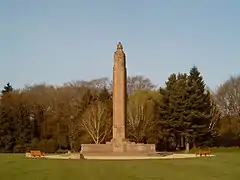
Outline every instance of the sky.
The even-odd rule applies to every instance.
[[[20,0],[0,0],[0,88],[10,81],[14,88],[22,88],[26,85],[44,83],[56,85],[60,85],[66,82],[78,80],[89,80],[101,77],[107,77],[112,78],[113,54],[120,40],[126,53],[128,76],[143,75],[151,79],[153,83],[163,86],[170,73],[188,72],[193,65],[197,66],[202,74],[207,85],[213,90],[232,75],[239,75],[240,67],[240,0],[234,0]]]

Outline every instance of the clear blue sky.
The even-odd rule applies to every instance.
[[[240,0],[234,0],[0,0],[0,89],[9,81],[16,88],[22,87],[26,84],[40,83],[44,82],[58,85],[71,80],[89,80],[93,78],[106,76],[111,78],[112,73],[113,55],[118,41],[122,41],[127,57],[128,75],[144,75],[150,78],[154,83],[162,85],[169,75],[174,72],[186,72],[195,64],[202,73],[208,86],[213,89],[231,75],[237,75],[240,70]]]

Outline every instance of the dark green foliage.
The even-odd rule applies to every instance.
[[[9,113],[9,109],[6,107],[1,107],[0,127],[0,139],[1,151],[11,152],[15,144],[15,140],[14,133],[15,133],[14,116],[13,116]]]
[[[159,105],[159,119],[160,123],[164,128],[165,136],[175,139],[175,147],[181,147],[185,146],[185,143],[191,143],[195,146],[200,146],[205,145],[211,135],[209,127],[211,120],[211,111],[212,107],[211,104],[210,95],[205,89],[205,85],[203,79],[200,74],[197,68],[193,67],[190,71],[189,75],[185,74],[172,74],[166,83],[166,88],[160,88],[159,92],[162,96],[162,101]]]
[[[171,74],[166,83],[166,87],[164,88],[160,88],[159,92],[162,96],[162,100],[160,104],[159,105],[159,114],[160,124],[162,124],[163,130],[163,132],[165,139],[168,139],[167,143],[170,144],[166,147],[169,148],[174,148],[174,149],[178,147],[183,146],[181,143],[181,138],[186,135],[189,131],[190,122],[187,120],[185,115],[187,95],[186,93],[186,89],[187,75],[185,74]],[[168,140],[171,139],[171,141]],[[174,141],[175,143],[172,142]]]
[[[189,113],[188,118],[191,119],[193,132],[191,136],[195,141],[196,139],[196,144],[198,142],[200,146],[208,145],[207,144],[206,140],[211,138],[210,128],[209,130],[209,128],[211,120],[211,111],[212,107],[210,94],[207,90],[206,92],[205,84],[201,75],[197,68],[194,66],[190,71],[190,73],[188,83],[188,88],[187,93],[189,94],[188,105]]]

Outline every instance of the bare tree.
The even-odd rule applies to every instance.
[[[211,121],[209,125],[209,129],[212,130],[215,128],[216,128],[216,127],[219,122],[221,118],[221,115],[218,104],[215,102],[217,102],[215,94],[208,86],[206,89],[206,94],[207,92],[210,97],[211,108],[212,106],[210,113],[211,113],[211,117],[212,117]]]
[[[100,102],[96,102],[88,107],[86,111],[84,113],[82,119],[82,125],[87,132],[95,143],[98,144],[99,144],[105,141],[105,139],[110,132],[111,130],[111,114],[110,114],[107,106],[106,103]]]
[[[216,100],[221,112],[223,115],[236,116],[240,116],[240,76],[236,77],[230,77],[225,83],[218,87],[217,92],[216,90],[215,96]]]
[[[137,91],[130,97],[128,102],[127,117],[127,124],[128,132],[130,136],[134,141],[138,142],[142,142],[147,135],[152,129],[153,128],[155,123],[154,120],[154,101],[150,99],[149,98],[149,94],[145,91]]]
[[[111,84],[110,80],[106,77],[103,77],[99,78],[93,79],[89,81],[82,80],[72,81],[64,84],[64,86],[80,87],[84,87],[96,89],[111,88]]]
[[[106,77],[102,77],[104,78],[91,79],[93,80],[88,81],[87,85],[91,88],[95,88],[100,89],[106,88],[108,89],[110,88],[110,84],[111,84],[109,79]]]
[[[150,79],[143,76],[137,75],[139,76],[132,76],[127,78],[127,90],[128,94],[132,94],[134,91],[139,90],[151,90],[157,87],[153,84]]]

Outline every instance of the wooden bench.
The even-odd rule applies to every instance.
[[[31,157],[44,157],[45,155],[45,153],[43,153],[39,150],[32,150],[30,151]]]
[[[205,149],[200,149],[197,153],[196,151],[196,156],[198,156],[198,155],[202,157],[203,156],[208,157],[206,156],[210,157],[211,153],[210,148],[209,149],[205,150],[207,149],[203,150]]]

